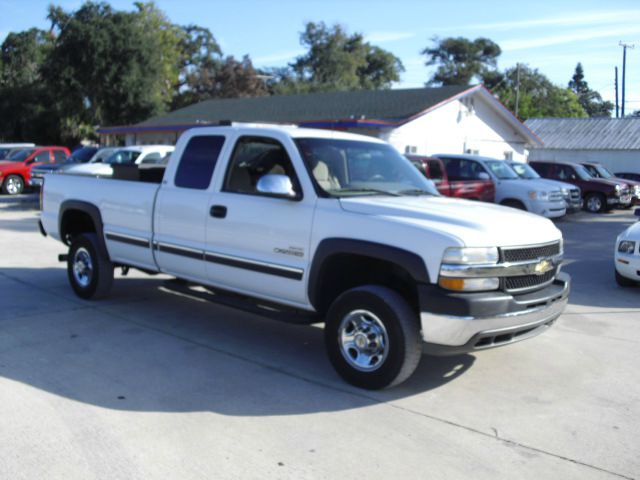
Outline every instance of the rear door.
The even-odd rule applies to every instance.
[[[254,296],[276,298],[282,302],[302,306],[307,304],[303,279],[309,262],[309,246],[315,201],[315,196],[309,187],[305,192],[301,186],[303,179],[310,186],[305,168],[293,141],[285,134],[263,134],[237,137],[224,177],[218,179],[220,184],[212,198],[211,209],[206,221],[207,263],[207,274],[212,284]],[[269,174],[289,177],[297,196],[290,198],[279,197],[259,192],[257,188],[258,179]]]
[[[491,180],[481,179],[480,174],[489,175],[481,164],[472,160],[462,158],[448,157],[444,157],[442,160],[445,166],[451,191],[451,196],[455,197],[487,201],[494,201],[492,197],[494,190]]]
[[[226,144],[226,136],[222,134],[203,135],[194,132],[185,134],[183,153],[176,166],[166,173],[157,197],[154,212],[154,247],[156,262],[162,271],[183,278],[205,283],[207,278],[204,257],[206,242],[205,228],[209,212],[212,181],[218,160]]]
[[[428,160],[426,161],[428,168],[428,176],[433,182],[438,190],[442,195],[451,196],[451,191],[449,183],[446,176],[444,172],[443,166],[440,160]]]

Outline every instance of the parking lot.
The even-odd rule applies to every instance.
[[[108,301],[84,302],[72,293],[57,254],[66,253],[62,244],[42,237],[37,230],[37,196],[0,197],[0,404],[2,408],[0,479],[267,478],[637,478],[640,474],[640,288],[622,289],[614,282],[612,257],[615,236],[635,220],[630,211],[598,215],[580,213],[556,222],[565,235],[565,267],[574,279],[569,308],[552,329],[535,339],[473,355],[440,358],[424,357],[414,377],[395,389],[373,392],[355,389],[338,379],[325,355],[321,328],[278,323],[193,298],[175,289],[168,278],[132,272],[126,277],[118,276]]]

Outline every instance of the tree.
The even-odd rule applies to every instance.
[[[556,86],[544,75],[537,70],[520,63],[518,107],[518,116],[523,120],[538,117],[587,117],[586,113],[580,104],[577,97],[573,91]],[[503,81],[494,89],[494,93],[498,95],[503,104],[515,112],[517,77],[517,67],[512,67],[504,72]]]
[[[571,80],[569,81],[568,86],[578,97],[579,102],[589,117],[610,117],[613,106],[612,102],[604,101],[598,92],[590,89],[587,82],[584,79],[584,72],[581,63],[577,63],[574,74]]]
[[[422,49],[421,53],[427,57],[426,66],[437,66],[436,71],[426,84],[431,86],[448,85],[469,85],[471,81],[482,81],[483,77],[490,74],[496,70],[497,60],[501,53],[499,45],[487,38],[478,38],[472,41],[463,37],[438,39],[433,37],[434,47]]]
[[[286,93],[390,88],[392,83],[400,79],[400,74],[404,69],[400,60],[391,53],[365,41],[363,36],[358,33],[350,35],[340,24],[329,27],[323,22],[308,22],[300,36],[300,43],[309,50],[287,67],[271,71],[275,78],[269,83],[273,93]]]

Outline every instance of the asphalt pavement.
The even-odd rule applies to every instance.
[[[0,479],[203,479],[220,478],[515,479],[592,479],[639,478],[640,472],[640,288],[622,289],[615,284],[612,259],[615,236],[635,220],[630,211],[599,215],[581,213],[556,222],[565,235],[565,270],[574,276],[569,308],[549,331],[531,340],[477,354],[442,358],[424,356],[413,378],[395,389],[375,392],[362,391],[344,383],[333,371],[324,352],[321,327],[283,324],[203,301],[174,288],[170,279],[131,271],[127,277],[117,276],[111,296],[105,301],[83,301],[73,294],[57,254],[66,252],[63,245],[38,233],[36,195],[0,199]]]

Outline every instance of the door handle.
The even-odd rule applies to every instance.
[[[227,208],[226,206],[218,205],[213,205],[210,209],[210,214],[212,217],[219,218],[225,218],[227,213]]]

